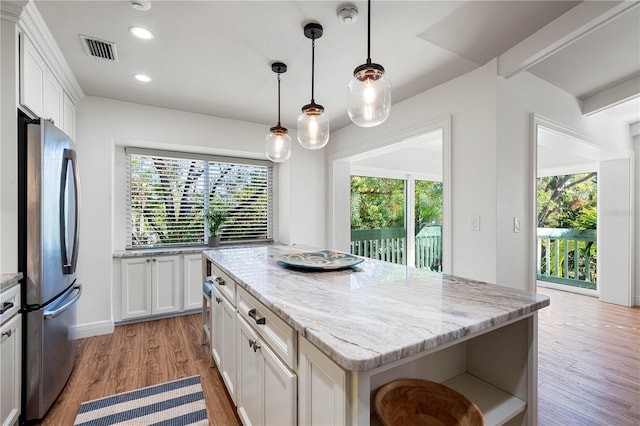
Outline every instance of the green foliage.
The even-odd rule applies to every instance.
[[[351,181],[351,230],[374,229],[405,228],[405,181],[398,179],[352,176]],[[442,223],[442,183],[416,180],[415,185],[415,233],[419,232],[423,227]]]
[[[538,227],[545,228],[561,228],[596,229],[597,193],[597,174],[593,172],[580,174],[555,176],[538,178],[537,183]]]
[[[417,180],[415,182],[415,229],[416,235],[424,226],[428,226],[442,224],[443,187],[441,182],[437,182]]]
[[[395,228],[404,228],[404,181],[398,179],[376,178],[372,177],[352,176],[351,181],[351,229],[372,229]]]
[[[205,218],[207,222],[210,235],[216,236],[220,228],[229,217],[229,212],[225,210],[219,210],[213,207],[209,207],[205,213]]]

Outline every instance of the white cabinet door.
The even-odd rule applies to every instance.
[[[295,425],[297,422],[296,408],[297,396],[296,375],[284,364],[266,344],[259,348],[258,352],[262,354],[264,361],[263,373],[264,389],[263,396],[264,400],[263,404],[264,410],[264,425]]]
[[[66,93],[64,94],[63,105],[62,130],[73,140],[75,140],[75,105]]]
[[[21,323],[22,317],[18,314],[4,324],[0,329],[0,425],[12,425],[16,423],[20,414],[21,402],[21,347],[22,343],[21,339]]]
[[[296,407],[296,376],[258,336],[251,326],[242,318],[238,315],[238,343],[237,347],[238,355],[238,372],[237,405],[239,415],[244,425],[275,425],[280,426],[293,425],[297,424]]]
[[[222,315],[223,319],[222,330],[222,369],[221,374],[231,397],[234,402],[236,401],[237,362],[236,357],[236,327],[237,317],[235,308],[226,298],[222,297],[222,305],[223,309]]]
[[[238,356],[238,384],[236,405],[238,409],[238,413],[244,425],[247,426],[253,425],[260,426],[264,425],[262,413],[263,396],[264,392],[263,382],[261,379],[264,364],[261,357],[253,347],[258,340],[257,334],[243,319],[238,317],[238,344],[237,348]]]
[[[44,116],[44,96],[45,78],[48,71],[43,60],[29,39],[23,34],[21,34],[20,41],[21,45],[20,52],[20,103],[36,115],[39,116]]]
[[[305,339],[299,336],[298,395],[299,423],[305,425],[348,425],[349,421],[346,410],[348,393],[346,372]]]
[[[211,335],[212,343],[212,353],[214,360],[220,371],[222,371],[222,355],[223,339],[224,311],[223,298],[219,291],[214,287],[212,290],[212,300],[211,304],[212,316],[212,323],[211,327],[212,337]]]
[[[150,258],[138,257],[140,258],[129,258],[121,260],[121,316],[123,320],[147,316],[152,315],[151,302],[151,277]]]
[[[202,288],[203,284],[202,269],[202,259],[201,254],[195,254],[191,255],[184,255],[183,259],[184,263],[183,288],[184,300],[183,310],[189,310],[202,309],[202,296],[203,292]]]
[[[180,276],[180,256],[159,256],[151,259],[152,274],[151,275],[152,315],[180,312],[180,291],[181,287]]]
[[[61,85],[50,71],[47,69],[45,74],[44,87],[44,112],[43,114],[44,118],[52,120],[55,126],[62,129],[64,125],[62,118],[63,114],[64,94],[63,89]]]

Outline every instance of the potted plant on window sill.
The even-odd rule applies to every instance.
[[[218,210],[214,208],[210,207],[205,213],[205,217],[207,221],[208,225],[209,233],[208,242],[208,246],[213,247],[218,247],[220,242],[220,238],[219,233],[220,228],[228,218],[230,212],[223,210]]]

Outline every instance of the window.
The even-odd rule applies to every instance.
[[[406,180],[402,179],[351,175],[351,253],[399,264],[412,264],[418,268],[425,268],[435,271],[442,271],[442,252],[443,186],[441,182],[414,179],[411,175]],[[413,227],[408,221],[412,220],[408,214],[413,204]],[[413,239],[407,237],[413,235]]]
[[[140,149],[127,147],[125,150],[128,170],[127,190],[127,248],[141,248],[174,245],[202,245],[209,234],[203,212],[210,207],[226,211],[230,214],[220,231],[221,241],[247,242],[252,241],[272,241],[273,224],[272,202],[273,184],[273,168],[270,162],[264,161]]]

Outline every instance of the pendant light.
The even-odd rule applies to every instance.
[[[304,26],[304,35],[308,38],[312,40],[312,56],[311,101],[310,103],[302,107],[302,114],[298,117],[297,124],[297,138],[301,145],[306,149],[315,150],[323,148],[327,143],[329,139],[329,118],[324,114],[324,107],[315,103],[314,96],[314,77],[315,55],[315,40],[321,37],[323,33],[323,29],[321,25],[316,23],[310,23]]]
[[[356,67],[353,74],[354,76],[348,85],[348,114],[353,123],[362,127],[373,127],[382,123],[388,118],[391,108],[391,85],[389,80],[384,76],[385,70],[380,64],[372,63],[370,55],[371,0],[368,0],[368,11],[367,58],[366,63]]]
[[[271,67],[273,72],[277,73],[278,89],[278,121],[276,126],[270,128],[270,133],[266,136],[265,145],[266,157],[273,162],[284,162],[291,156],[291,139],[286,128],[281,126],[280,117],[280,74],[286,72],[287,68],[286,64],[279,62],[274,62]]]

